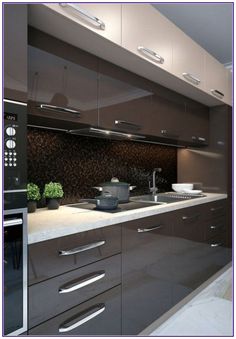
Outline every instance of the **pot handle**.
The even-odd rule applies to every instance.
[[[130,191],[134,190],[137,186],[130,186],[129,189]]]
[[[97,204],[97,199],[80,199],[79,202],[86,202],[94,204]]]
[[[95,187],[91,187],[100,191],[102,191],[104,189],[100,186],[101,187],[97,186],[93,186]]]

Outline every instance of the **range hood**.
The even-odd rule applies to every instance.
[[[85,136],[94,137],[106,138],[106,139],[110,138],[114,140],[114,139],[121,140],[119,139],[126,140],[142,140],[146,139],[146,137],[142,135],[132,134],[134,133],[128,133],[116,131],[101,128],[91,127],[87,127],[89,128],[73,129],[66,131],[71,134],[81,135]]]

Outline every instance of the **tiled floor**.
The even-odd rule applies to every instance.
[[[150,326],[151,330],[146,334],[153,336],[233,336],[233,316],[232,293],[232,267],[230,267],[213,281],[199,293],[190,300],[184,305],[177,312],[172,314],[167,320],[160,324],[156,323],[156,328],[154,323]]]

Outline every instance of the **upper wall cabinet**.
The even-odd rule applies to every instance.
[[[34,117],[36,121],[40,121],[39,117],[50,122],[52,118],[61,121],[60,126],[68,129],[65,122],[71,122],[75,124],[81,124],[97,125],[97,111],[98,113],[97,100],[98,74],[97,72],[98,62],[97,58],[37,30],[30,29],[29,34],[29,45],[28,49],[29,67],[28,74],[29,78],[28,82],[29,86],[28,94],[29,102],[29,114],[31,118],[30,123]],[[70,127],[74,129],[76,125]]]
[[[227,93],[226,100],[227,104],[231,105],[232,107],[232,72],[229,70],[227,70]]]
[[[51,9],[73,21],[91,30],[107,39],[108,39],[117,44],[121,44],[121,4],[110,4],[94,3],[90,4],[82,3],[53,3],[44,5]]]
[[[204,82],[205,78],[204,73],[204,50],[197,44],[179,29],[176,26],[173,32],[173,66],[172,70],[174,75],[194,86],[204,90]]]
[[[148,4],[122,4],[122,47],[123,47],[152,63],[170,72],[172,67],[172,47],[171,40],[173,25],[162,15],[158,11]]]
[[[227,81],[227,69],[220,63],[208,53],[205,53],[205,70],[206,78],[205,89],[208,93],[221,100],[224,101],[227,99],[228,86]]]
[[[4,97],[8,99],[17,100],[25,102],[27,101],[27,5],[17,4],[4,4]]]

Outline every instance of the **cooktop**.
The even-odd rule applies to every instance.
[[[126,211],[136,209],[153,206],[155,206],[155,204],[151,203],[136,202],[130,201],[130,202],[122,204],[119,204],[117,209],[113,210],[100,210],[96,208],[94,204],[83,202],[80,203],[67,205],[67,207],[79,208],[84,209],[102,212],[113,213],[117,213]]]

